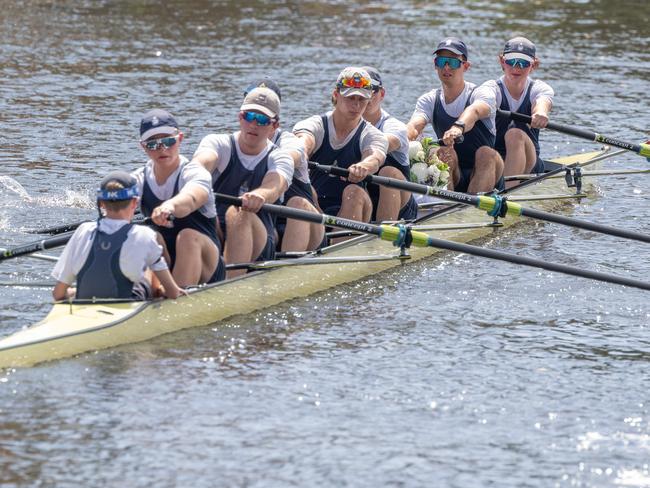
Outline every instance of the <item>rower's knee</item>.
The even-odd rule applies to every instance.
[[[385,166],[380,169],[378,174],[379,176],[391,178],[396,179],[405,180],[403,173],[398,169],[392,166]],[[385,187],[380,187],[383,188]]]
[[[193,229],[187,228],[179,232],[176,238],[176,246],[177,252],[181,250],[200,245],[200,238],[201,234],[197,231]]]
[[[343,192],[342,197],[343,202],[351,200],[363,202],[361,201],[369,200],[367,192],[361,187],[357,185],[349,184],[351,185],[346,186]]]
[[[504,136],[504,140],[506,145],[506,147],[510,147],[524,144],[528,138],[527,134],[522,130],[514,127],[507,130]]]
[[[230,206],[227,210],[225,216],[226,227],[231,227],[234,225],[240,224],[250,218],[254,214],[250,212],[244,211],[239,208],[240,207]]]
[[[482,146],[476,151],[475,158],[475,166],[476,170],[485,170],[493,168],[498,170],[503,168],[503,161],[501,157],[497,151],[492,148],[488,146]]]
[[[315,210],[309,201],[302,197],[294,196],[288,200],[286,206],[292,208],[308,211],[313,211]]]

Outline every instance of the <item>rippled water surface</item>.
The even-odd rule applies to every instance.
[[[190,329],[143,343],[0,374],[0,484],[4,486],[446,486],[455,487],[650,486],[650,334],[650,309],[646,292],[475,258],[448,254],[324,293],[206,327]],[[469,43],[472,66],[467,79],[479,81],[499,76],[496,54],[506,39],[521,32],[537,42],[542,65],[537,75],[556,88],[554,119],[638,143],[648,136],[647,94],[650,90],[650,43],[646,2],[565,1],[523,2],[289,2],[172,0],[56,1],[6,2],[0,12],[0,121],[4,141],[0,179],[0,246],[8,247],[35,239],[25,230],[93,217],[92,187],[110,168],[135,168],[145,160],[136,142],[139,116],[153,105],[172,109],[185,129],[184,153],[189,156],[205,133],[234,130],[242,91],[252,78],[269,74],[282,84],[284,126],[328,108],[328,96],[338,71],[346,65],[372,64],[381,68],[388,91],[386,107],[406,121],[418,96],[436,83],[431,67],[431,50],[440,37],[458,34]],[[482,245],[543,259],[648,280],[647,245],[553,225],[530,224],[497,234]],[[573,216],[648,233],[650,180],[644,175],[598,177],[596,194],[573,207]],[[0,267],[0,323],[5,334],[41,318],[49,308],[48,288],[16,285],[49,282],[50,262],[14,258]],[[543,150],[546,157],[593,149],[596,145],[558,133],[544,132]],[[604,168],[646,168],[647,161],[631,153],[606,160]]]

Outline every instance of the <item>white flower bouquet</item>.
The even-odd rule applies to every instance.
[[[418,141],[411,141],[409,147],[410,175],[411,181],[432,186],[443,187],[447,185],[449,178],[449,166],[445,163],[439,160],[436,153],[439,147],[430,136]]]

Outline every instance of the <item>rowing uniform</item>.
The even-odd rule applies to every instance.
[[[212,186],[215,192],[238,197],[261,186],[264,177],[270,173],[278,173],[287,182],[287,187],[291,184],[294,173],[294,164],[290,154],[285,150],[278,149],[271,141],[267,141],[266,148],[256,155],[249,155],[242,153],[238,143],[239,131],[231,135],[225,134],[212,134],[204,137],[194,155],[207,149],[217,155],[217,166],[212,175]],[[276,245],[275,228],[275,216],[266,211],[261,210],[256,213],[267,230],[267,244],[257,259],[262,260],[273,259]],[[230,205],[226,203],[217,203],[217,212],[220,224],[225,238],[227,231],[225,220],[225,214]]]
[[[539,100],[546,98],[552,102],[554,95],[553,89],[547,84],[539,80],[527,79],[522,98],[518,99],[514,99],[506,88],[503,75],[501,78],[490,83],[495,93],[497,106],[502,110],[518,112],[527,115],[532,115],[532,106]],[[542,173],[544,170],[544,163],[540,156],[539,135],[541,130],[530,128],[527,123],[511,120],[507,117],[496,115],[496,139],[495,148],[505,160],[506,153],[505,138],[505,133],[511,128],[517,128],[523,131],[532,141],[534,145],[537,157],[537,162],[530,173]]]
[[[52,272],[52,276],[58,281],[72,286],[76,279],[77,285],[76,298],[81,299],[104,298],[127,299],[145,299],[151,297],[151,285],[145,276],[145,270],[160,271],[169,269],[163,255],[163,248],[157,243],[155,231],[145,226],[134,225],[125,220],[103,218],[96,222],[88,222],[81,225],[72,236],[62,253]]]
[[[476,151],[484,145],[494,149],[496,134],[495,118],[496,112],[496,99],[494,91],[487,83],[478,86],[465,80],[465,88],[457,98],[450,103],[445,103],[443,89],[434,89],[418,98],[413,116],[423,117],[427,122],[431,123],[438,138],[442,138],[445,132],[451,128],[453,124],[467,107],[476,101],[482,101],[490,107],[490,117],[477,121],[473,128],[465,134],[463,142],[454,144],[454,149],[458,157],[461,176],[459,183],[455,187],[456,191],[463,192],[467,190],[474,169]],[[503,186],[503,179],[497,185]]]
[[[207,282],[211,283],[225,279],[225,264],[221,255],[221,246],[217,235],[216,224],[216,210],[212,191],[210,174],[204,167],[195,162],[189,162],[186,157],[180,155],[180,165],[167,179],[163,184],[158,184],[155,177],[153,161],[149,160],[145,166],[131,173],[136,179],[141,198],[140,206],[142,213],[146,216],[150,216],[155,208],[176,195],[184,188],[191,186],[197,186],[205,190],[209,196],[207,202],[201,207],[185,217],[174,219],[172,228],[160,226],[154,226],[164,239],[171,261],[170,266],[174,266],[176,255],[176,238],[180,231],[187,228],[195,230],[207,236],[217,247],[220,251],[218,264],[212,276]]]
[[[294,126],[294,133],[306,132],[311,133],[315,140],[314,152],[310,160],[326,165],[331,165],[346,168],[361,161],[365,152],[369,150],[375,150],[385,155],[389,144],[382,132],[362,118],[356,128],[351,131],[343,141],[337,141],[332,118],[332,110],[323,115],[317,115],[301,121]],[[327,214],[336,215],[340,210],[343,191],[351,183],[343,180],[338,176],[331,176],[319,170],[313,170],[310,174],[312,184],[317,193],[320,208]],[[359,186],[365,186],[361,182]]]
[[[385,134],[389,134],[398,138],[400,142],[399,148],[387,154],[383,166],[394,167],[400,171],[404,177],[406,181],[410,181],[410,164],[408,155],[409,143],[407,133],[407,129],[405,124],[389,114],[383,109],[381,109],[381,116],[376,126],[381,131]],[[417,218],[417,204],[412,194],[408,201],[399,212],[398,219],[411,220]],[[379,197],[380,191],[378,185],[369,185],[367,189],[373,204],[373,211],[372,220],[376,220],[376,213],[379,201]]]

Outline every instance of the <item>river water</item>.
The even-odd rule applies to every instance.
[[[0,373],[0,486],[131,486],[349,486],[550,487],[650,486],[650,309],[647,292],[462,256],[445,255],[367,280],[208,327],[191,329],[150,341],[29,368]],[[499,76],[496,54],[508,37],[523,33],[535,41],[543,64],[537,74],[556,89],[554,119],[638,143],[648,136],[647,94],[650,90],[650,47],[647,6],[642,1],[446,2],[321,2],[154,0],[5,1],[0,12],[0,120],[3,142],[0,176],[0,240],[5,248],[35,239],[25,230],[93,217],[92,191],[100,177],[113,168],[134,169],[145,160],[137,144],[139,116],[154,105],[170,109],[185,128],[184,153],[189,156],[205,133],[234,131],[243,90],[254,77],[270,75],[282,85],[284,126],[328,108],[331,86],[345,65],[372,64],[381,69],[388,90],[386,108],[407,121],[418,96],[438,83],[431,68],[431,49],[443,35],[461,35],[470,46],[471,82]],[[650,269],[644,244],[539,223],[500,233],[483,245],[553,261],[647,280]],[[575,206],[573,216],[644,232],[648,231],[650,179],[643,175],[598,177],[596,195]],[[44,317],[51,299],[47,288],[3,285],[0,296],[0,321],[3,335]],[[3,261],[0,278],[4,285],[49,281],[50,263],[27,259]],[[545,131],[542,150],[547,157],[593,149],[593,143]],[[632,153],[607,160],[605,168],[645,168],[648,162]]]

